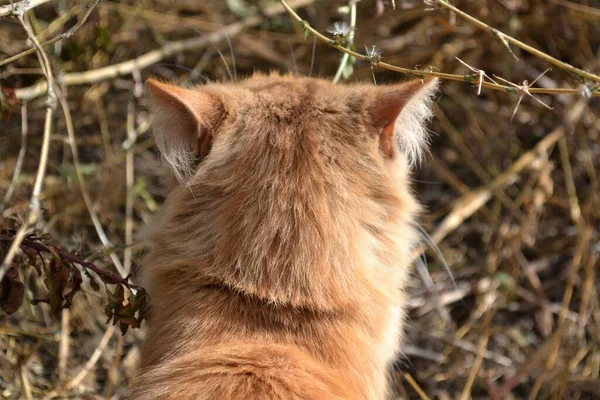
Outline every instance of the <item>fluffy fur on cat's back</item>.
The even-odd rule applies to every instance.
[[[409,188],[410,166],[426,140],[424,129],[437,83],[416,81],[393,85],[336,85],[321,79],[273,75],[256,75],[242,82],[213,84],[187,89],[149,80],[155,138],[166,164],[172,169],[179,182],[149,230],[151,250],[143,262],[143,281],[153,302],[141,355],[140,373],[127,399],[384,399],[388,392],[388,368],[398,352],[405,302],[404,290],[410,272],[409,255],[418,238],[413,221],[420,210]]]

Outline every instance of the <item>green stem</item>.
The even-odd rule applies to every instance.
[[[350,11],[350,24],[351,30],[348,36],[347,40],[348,46],[346,47],[350,47],[354,42],[354,38],[356,23],[357,12],[356,9],[356,1],[349,1]],[[337,83],[341,77],[343,72],[350,57],[349,53],[344,53],[340,62],[340,64],[333,79],[333,83]]]

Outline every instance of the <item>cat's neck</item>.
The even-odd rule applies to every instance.
[[[286,201],[286,193],[279,193],[275,200],[258,194],[252,199],[242,190],[232,193],[209,187],[196,187],[193,191],[183,188],[176,190],[167,203],[163,214],[154,225],[150,236],[153,247],[147,259],[145,269],[154,276],[148,281],[175,286],[199,286],[208,283],[224,284],[234,290],[277,303],[324,309],[339,307],[370,297],[369,291],[376,290],[381,279],[394,279],[399,270],[406,269],[404,257],[415,237],[410,226],[412,215],[407,210],[407,202],[390,195],[387,209],[381,209],[381,198],[372,204],[358,203],[350,198],[336,198],[331,194],[313,192],[310,196],[289,195],[295,199]]]

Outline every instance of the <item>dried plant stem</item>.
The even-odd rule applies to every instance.
[[[61,312],[61,327],[60,340],[59,345],[58,378],[60,382],[64,381],[65,377],[65,373],[67,368],[67,364],[69,355],[70,323],[70,308],[63,308]]]
[[[29,229],[38,221],[41,210],[39,200],[47,167],[53,116],[56,103],[56,99],[54,91],[54,79],[49,61],[34,34],[24,20],[24,14],[19,14],[18,20],[37,50],[41,66],[44,72],[46,79],[46,91],[47,95],[46,104],[46,112],[44,126],[42,147],[33,189],[28,208],[27,214],[21,226],[18,230],[0,267],[0,283],[10,267],[17,252]]]
[[[6,192],[2,201],[0,204],[0,212],[5,208],[9,201],[13,193],[21,171],[27,147],[28,123],[27,106],[27,102],[24,102],[21,106],[21,131],[22,135],[21,144],[17,160],[9,188]]]
[[[202,49],[212,45],[216,45],[225,40],[236,36],[245,30],[260,24],[263,20],[262,15],[254,15],[229,25],[219,30],[206,35],[168,43],[156,50],[151,51],[134,59],[94,70],[65,74],[60,77],[59,83],[64,86],[78,85],[95,83],[130,74],[135,70],[142,70],[171,56],[185,51]],[[46,82],[42,81],[29,87],[16,89],[15,97],[21,101],[33,99],[43,94],[47,86]],[[264,8],[263,14],[269,18],[285,11],[277,3]],[[296,0],[291,4],[295,7],[301,7],[311,4],[315,0]]]
[[[430,398],[409,373],[403,373],[403,376],[406,380],[417,393],[420,396],[421,400],[431,400]]]
[[[6,5],[0,6],[0,17],[4,17],[10,15],[22,15],[26,12],[36,7],[51,0],[23,0],[18,2]]]
[[[94,3],[89,6],[86,11],[82,18],[72,27],[68,31],[53,38],[41,44],[41,47],[45,47],[53,44],[63,39],[69,38],[84,24],[90,15],[96,7],[102,0],[94,0]],[[30,54],[36,51],[36,48],[31,48],[15,55],[4,59],[0,61],[0,66],[5,65],[25,56]]]
[[[58,254],[61,258],[70,263],[79,265],[85,269],[93,272],[100,277],[103,282],[107,284],[119,284],[131,290],[138,290],[142,289],[140,286],[130,283],[127,279],[108,271],[103,270],[91,262],[81,259],[66,252],[60,248],[53,245],[40,242],[38,237],[32,236],[23,240],[21,247],[25,249],[29,249],[33,250],[37,253],[47,253]],[[0,234],[0,242],[6,242],[12,240],[11,236]]]
[[[68,104],[62,93],[59,93],[58,99],[62,109],[65,120],[69,142],[73,159],[73,164],[77,179],[84,202],[98,236],[103,245],[107,249],[111,249],[113,245],[106,235],[99,218],[94,209],[92,201],[81,169],[75,137],[73,124]],[[128,276],[123,266],[117,255],[112,251],[109,256],[115,267],[122,277]]]
[[[132,147],[136,140],[137,136],[135,128],[135,102],[133,98],[129,103],[128,108],[126,128],[127,130],[127,138],[129,145],[126,151],[126,198],[125,211],[126,215],[125,220],[125,246],[123,262],[125,273],[128,274],[131,270],[133,254],[132,248],[133,238],[133,211],[134,207],[133,190],[135,178],[134,161],[134,152]],[[133,74],[136,78],[136,86],[141,85],[141,77],[138,72]]]
[[[571,1],[563,0],[548,0],[554,3],[563,6],[572,10],[576,11],[593,16],[593,17],[600,18],[600,9],[576,3]]]
[[[506,42],[522,49],[537,57],[546,61],[551,64],[555,65],[559,68],[577,75],[582,78],[598,83],[600,83],[600,76],[596,75],[575,67],[569,64],[559,60],[541,51],[495,29],[452,5],[446,0],[434,0],[439,6],[449,10],[476,26],[498,37],[502,42]]]
[[[116,353],[111,366],[108,371],[108,375],[107,382],[104,393],[104,398],[107,400],[111,399],[115,386],[119,380],[119,367],[122,359],[123,353],[124,339],[122,335],[117,335],[117,342]]]
[[[598,267],[598,258],[597,253],[589,253],[587,262],[584,267],[584,276],[581,289],[580,290],[580,297],[581,297],[578,317],[577,322],[578,337],[582,338],[585,332],[588,310],[590,303],[593,304],[592,297],[595,290],[594,284],[595,282],[595,277]]]
[[[573,176],[572,168],[570,160],[567,142],[565,137],[563,137],[559,140],[558,144],[560,155],[569,201],[569,206],[571,218],[573,222],[576,226],[580,227],[582,223],[582,216]]]
[[[322,34],[313,28],[294,11],[294,9],[287,4],[286,0],[278,0],[286,9],[289,15],[303,26],[303,28],[315,36],[319,40],[338,50],[365,62],[372,63],[372,59],[364,54],[358,53],[335,43],[335,41]],[[464,82],[468,82],[472,84],[479,84],[478,76],[460,75],[438,72],[427,70],[418,70],[401,67],[380,61],[375,64],[384,69],[417,76],[431,76],[443,79]],[[578,89],[553,89],[529,88],[529,93],[534,94],[560,94],[579,95]],[[511,92],[518,92],[515,88],[511,86],[497,84],[489,82],[482,82],[481,87],[500,91]],[[591,95],[600,98],[600,91],[596,90]]]
[[[354,40],[356,24],[357,14],[357,10],[356,1],[349,1],[350,11],[350,31],[347,38],[347,44],[349,48],[353,44]],[[349,53],[344,53],[341,60],[337,71],[333,79],[333,83],[337,83],[341,77],[348,61],[350,57]]]
[[[498,400],[505,399],[512,389],[516,386],[530,374],[547,356],[549,351],[555,343],[560,341],[564,333],[564,329],[565,325],[559,327],[547,340],[547,341],[538,348],[534,353],[530,355],[524,363],[518,368],[516,372],[507,378],[502,386],[491,394],[492,400]]]
[[[557,323],[559,331],[567,321],[567,316],[575,285],[575,281],[584,256],[589,248],[589,243],[591,232],[588,230],[582,230],[580,233],[574,255],[571,261],[565,289],[563,293],[563,297]],[[547,353],[545,362],[541,369],[540,373],[534,384],[531,392],[529,398],[532,399],[536,398],[549,370],[555,365],[560,347],[561,341],[559,340],[553,343]]]
[[[86,363],[74,377],[66,383],[46,394],[43,398],[43,400],[49,400],[54,398],[78,385],[96,364],[102,354],[114,332],[115,326],[110,324],[93,353]]]
[[[491,182],[478,189],[472,191],[464,195],[456,201],[452,210],[443,220],[431,236],[433,243],[437,244],[441,242],[449,233],[453,231],[478,210],[487,203],[494,193],[517,179],[519,173],[545,153],[564,135],[564,129],[560,128],[545,137],[532,149],[523,155],[510,167]],[[422,254],[423,249],[417,249],[413,254],[413,261]]]
[[[471,391],[479,370],[485,354],[489,339],[490,335],[490,331],[489,326],[495,311],[491,310],[485,314],[484,319],[482,325],[483,325],[484,333],[482,337],[480,338],[478,347],[477,356],[467,380],[467,382],[464,387],[461,396],[460,400],[469,400],[471,397]]]
[[[26,400],[30,400],[33,399],[32,391],[30,382],[29,381],[27,374],[27,370],[25,364],[21,364],[19,368],[20,376],[25,397]]]

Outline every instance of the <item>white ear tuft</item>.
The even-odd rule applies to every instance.
[[[152,100],[151,119],[155,141],[160,151],[165,164],[170,167],[178,181],[183,184],[187,183],[193,174],[196,164],[207,154],[210,149],[214,132],[223,117],[221,102],[214,96],[202,90],[186,89],[149,79],[146,83]]]
[[[439,84],[439,79],[431,79],[423,84],[422,88],[415,93],[408,101],[400,113],[396,120],[394,129],[397,142],[400,148],[403,152],[411,165],[418,164],[422,159],[423,153],[429,143],[429,136],[427,128],[427,124],[433,116],[433,104],[438,92]]]
[[[181,118],[171,110],[157,106],[152,107],[151,123],[154,139],[163,161],[171,170],[179,182],[183,184],[192,176],[197,158],[197,152],[187,134],[182,127]]]

